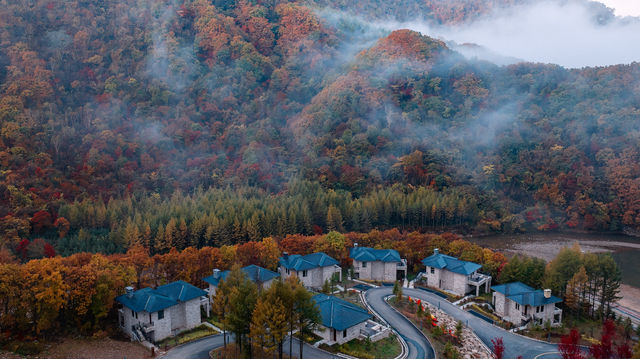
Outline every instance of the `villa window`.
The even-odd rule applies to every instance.
[[[540,307],[540,312],[544,312],[544,305]]]
[[[286,270],[286,274],[289,275],[290,275],[290,269],[287,268]]]
[[[307,270],[303,270],[302,276],[305,277],[307,277]]]
[[[131,310],[131,316],[134,317],[135,317],[135,313],[134,310]]]
[[[159,312],[158,310],[158,320],[164,319],[164,310],[160,310]]]
[[[516,310],[520,310],[520,305],[517,303],[515,303],[515,306]]]
[[[362,268],[366,268],[367,266],[367,262],[362,262]]]
[[[536,313],[539,313],[540,311],[540,306],[537,306],[536,309]]]
[[[343,338],[346,338],[347,336],[347,332],[346,328],[343,332]]]
[[[430,267],[430,273],[433,274],[435,273],[435,268],[434,267]]]

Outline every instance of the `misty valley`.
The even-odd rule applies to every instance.
[[[640,53],[640,5],[615,1],[563,0],[0,0],[0,358],[262,358],[461,359],[640,359]]]

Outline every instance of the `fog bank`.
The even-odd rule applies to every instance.
[[[421,32],[422,34],[461,44],[472,43],[486,48],[485,53],[491,54],[486,60],[492,61],[491,57],[510,58],[515,62],[519,59],[531,62],[552,63],[571,68],[578,68],[588,66],[603,66],[629,63],[640,60],[640,19],[614,17],[602,9],[583,3],[569,2],[563,4],[545,1],[540,3],[498,10],[490,15],[468,24],[449,26],[435,26],[423,21],[401,22],[381,22],[379,25],[390,30],[405,28]],[[483,59],[482,52],[474,51],[475,56]]]

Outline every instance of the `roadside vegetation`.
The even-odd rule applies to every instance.
[[[182,332],[175,336],[167,338],[157,343],[156,342],[156,346],[166,351],[168,349],[172,347],[205,337],[212,335],[219,334],[219,332],[213,329],[208,326],[203,324],[197,327],[187,331]]]
[[[373,342],[367,339],[363,340],[357,339],[351,341],[340,345],[338,344],[330,346],[325,344],[320,345],[321,349],[334,353],[341,353],[362,359],[393,359],[401,353],[402,348],[396,336],[392,334],[392,336]]]

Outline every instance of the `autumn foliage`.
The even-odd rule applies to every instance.
[[[452,254],[475,252],[476,245],[463,241],[453,234],[438,235],[414,233],[402,233],[396,230],[383,232],[351,233],[344,235],[334,232],[321,236],[288,236],[278,241],[272,238],[266,238],[259,242],[251,241],[237,245],[196,249],[191,247],[179,251],[174,248],[167,253],[150,256],[147,249],[139,245],[133,246],[124,254],[105,255],[101,254],[80,253],[67,257],[57,257],[31,260],[23,264],[6,262],[0,264],[0,315],[2,327],[10,336],[29,335],[54,335],[68,332],[72,328],[78,328],[86,334],[106,328],[112,328],[116,320],[114,298],[123,293],[125,286],[132,285],[136,288],[153,287],[177,280],[183,280],[201,287],[205,286],[202,278],[208,276],[214,268],[229,269],[235,262],[243,266],[253,264],[276,270],[278,259],[284,250],[292,254],[305,254],[315,251],[324,251],[340,261],[345,265],[349,265],[348,250],[354,243],[381,248],[394,248],[400,251],[401,256],[407,257],[410,265],[416,265],[437,246],[445,253]],[[480,257],[473,259],[488,264],[493,256],[485,258],[480,250]]]

